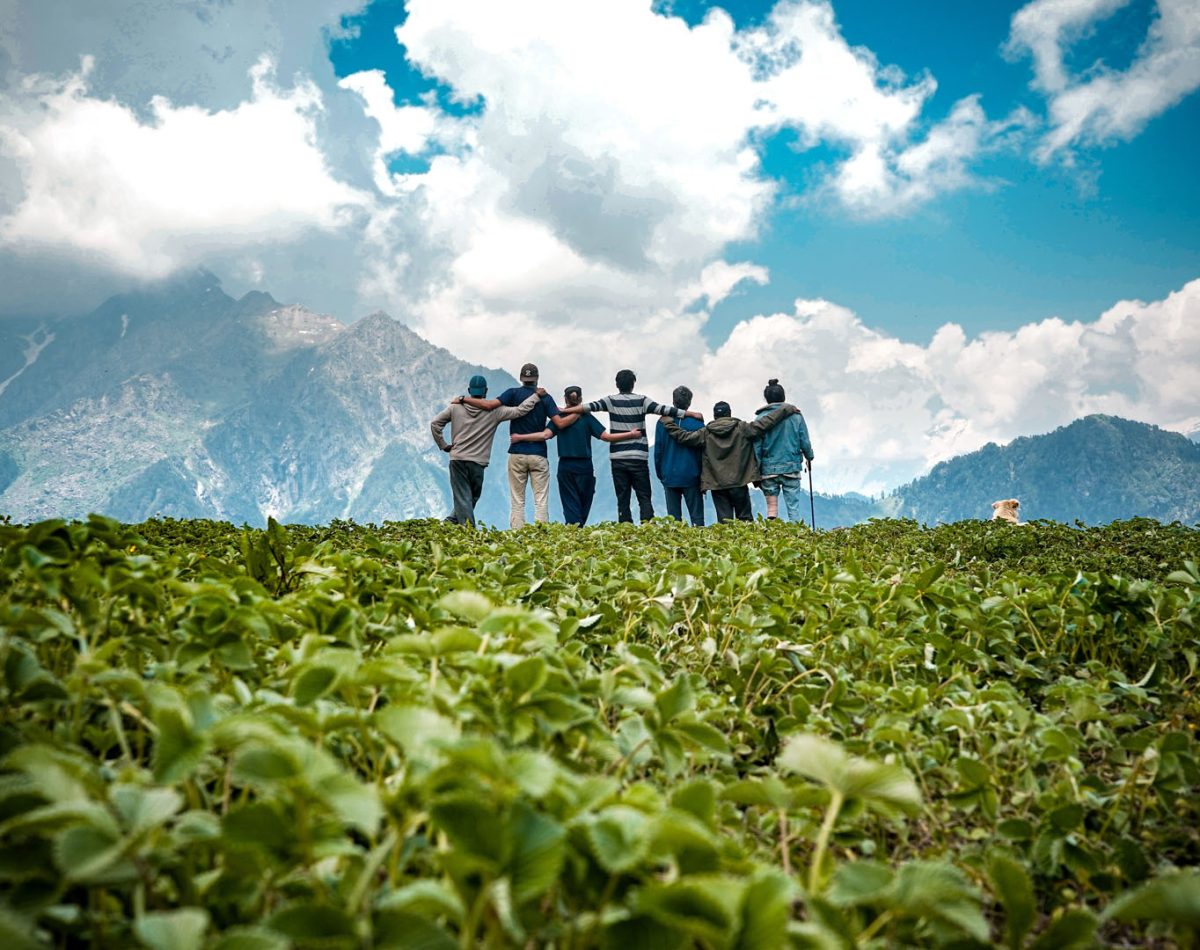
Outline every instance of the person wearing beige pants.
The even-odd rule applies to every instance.
[[[525,525],[525,488],[527,483],[532,483],[535,507],[535,521],[548,522],[549,463],[544,439],[533,442],[514,441],[509,450],[508,469],[510,492],[510,527],[517,528]],[[464,404],[483,410],[495,410],[502,406],[513,407],[518,406],[535,393],[541,397],[532,410],[510,422],[510,435],[540,433],[544,431],[549,420],[559,429],[564,429],[574,424],[577,415],[562,416],[554,400],[539,387],[539,372],[536,364],[526,363],[521,369],[519,376],[521,386],[507,389],[496,399],[486,399],[469,396],[461,398]]]
[[[524,526],[526,522],[525,514],[526,508],[525,499],[527,482],[531,483],[534,502],[534,521],[549,522],[548,504],[549,500],[550,470],[547,456],[534,455],[508,455],[508,473],[510,492],[510,527],[514,529]]]

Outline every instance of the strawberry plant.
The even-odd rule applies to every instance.
[[[214,522],[161,520],[126,526],[96,517],[86,522],[0,526],[0,944],[13,947],[281,948],[286,947],[1049,947],[1196,943],[1200,848],[1197,755],[1200,539],[1195,529],[1140,520],[1094,528],[966,522],[929,529],[898,520],[821,533],[781,524],[533,526],[519,532],[472,531],[438,522],[244,528]]]

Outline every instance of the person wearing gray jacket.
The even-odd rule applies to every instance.
[[[431,434],[439,449],[450,454],[449,471],[454,511],[446,520],[454,523],[476,525],[474,510],[482,491],[485,470],[490,458],[492,442],[496,430],[502,422],[518,418],[530,412],[542,397],[537,391],[515,407],[502,406],[492,410],[486,410],[462,403],[460,397],[435,417],[430,424]],[[482,375],[474,375],[468,383],[468,395],[482,399],[487,393],[487,381]],[[443,434],[446,424],[451,426],[452,443],[446,443]]]

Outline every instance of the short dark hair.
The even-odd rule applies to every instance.
[[[619,391],[623,393],[631,392],[636,382],[636,376],[631,369],[623,369],[616,374],[615,382]]]
[[[692,404],[693,394],[689,388],[681,385],[675,388],[672,395],[673,399],[673,403],[675,407],[683,410],[688,410]]]
[[[783,402],[786,398],[784,389],[779,383],[778,378],[773,378],[769,380],[763,392],[764,400],[768,403],[776,403]]]

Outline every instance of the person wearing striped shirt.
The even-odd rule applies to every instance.
[[[637,497],[641,522],[645,523],[654,517],[649,468],[649,444],[645,434],[645,421],[647,414],[685,418],[704,419],[699,413],[679,409],[671,405],[664,405],[632,391],[637,378],[631,370],[624,369],[616,374],[617,393],[582,405],[566,407],[560,410],[564,415],[578,413],[603,411],[609,414],[611,431],[615,434],[641,430],[641,437],[609,444],[613,483],[617,501],[619,522],[632,522],[631,493]]]

